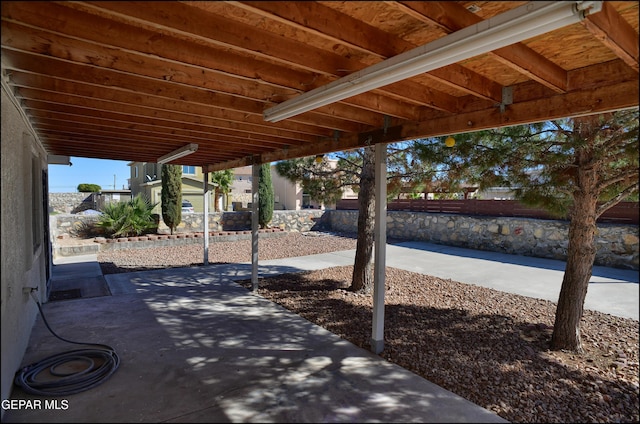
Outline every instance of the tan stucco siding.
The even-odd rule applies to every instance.
[[[23,293],[23,288],[37,287],[41,302],[46,294],[46,253],[49,248],[49,241],[44,232],[44,220],[48,218],[43,197],[46,191],[42,185],[42,171],[47,169],[45,152],[31,134],[28,127],[3,88],[2,92],[1,151],[1,250],[1,339],[1,393],[2,399],[10,398],[13,381],[13,376],[21,364],[37,313],[37,306],[28,294]]]

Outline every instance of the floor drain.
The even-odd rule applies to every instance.
[[[64,300],[80,298],[82,297],[80,289],[72,289],[68,290],[63,290],[53,291],[50,293],[49,300],[50,301]]]

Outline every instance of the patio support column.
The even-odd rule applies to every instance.
[[[374,281],[373,304],[373,313],[371,347],[372,351],[377,354],[381,353],[384,348],[384,315],[385,293],[386,249],[386,221],[387,201],[386,203],[387,189],[386,179],[387,175],[386,162],[386,151],[387,147],[385,143],[379,143],[375,145],[375,212],[374,235]]]
[[[204,234],[203,238],[204,248],[204,254],[203,263],[205,266],[209,264],[208,260],[209,242],[209,205],[210,193],[208,183],[208,172],[204,172],[203,183],[203,203],[204,207],[203,212],[203,230]]]
[[[251,222],[252,230],[252,274],[251,278],[252,284],[252,290],[255,291],[258,289],[258,241],[259,219],[258,214],[259,190],[260,164],[256,161],[252,167],[252,218]]]

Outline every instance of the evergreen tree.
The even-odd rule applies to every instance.
[[[161,196],[161,200],[162,216],[165,223],[170,229],[172,235],[181,221],[182,201],[182,166],[178,165],[163,164],[161,172],[161,181],[162,185]]]
[[[261,228],[268,228],[273,216],[274,204],[274,190],[271,175],[270,163],[265,163],[260,166],[258,191],[259,199],[259,208],[258,212],[259,218],[259,224]]]
[[[481,189],[498,186],[514,188],[517,198],[525,204],[544,208],[557,216],[569,219],[567,262],[557,307],[551,349],[581,352],[580,320],[596,254],[595,236],[597,231],[596,220],[604,211],[638,191],[638,108],[609,114],[597,115],[478,132],[459,136],[455,147],[447,147],[439,140],[424,140],[420,145],[419,152],[424,161],[440,164],[451,180],[477,182]]]
[[[314,157],[302,158],[278,162],[275,170],[290,181],[301,183],[303,190],[308,193],[311,199],[325,203],[334,203],[341,199],[344,189],[349,187],[358,194],[359,207],[356,251],[350,291],[370,294],[373,289],[373,258],[375,191],[375,147],[369,147],[338,153],[335,168],[329,166],[327,161],[316,162]],[[387,198],[395,197],[401,192],[420,190],[425,186],[430,184],[435,175],[433,171],[413,155],[413,142],[387,144]]]

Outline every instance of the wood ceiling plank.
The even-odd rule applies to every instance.
[[[57,128],[43,125],[37,127],[42,134],[49,139],[56,137],[60,139],[72,140],[79,145],[82,139],[92,143],[102,143],[104,147],[109,146],[113,147],[118,146],[124,147],[128,144],[137,143],[153,148],[155,153],[159,157],[168,152],[183,146],[189,143],[175,139],[157,139],[145,137],[132,136],[128,137],[117,137],[98,131],[93,131],[89,129],[77,129],[76,131],[66,130],[61,130]],[[198,143],[199,161],[205,156],[214,154],[220,157],[225,157],[229,159],[240,156],[248,155],[257,150],[266,151],[270,151],[277,150],[262,146],[246,147],[231,146],[223,141],[213,139],[205,143]],[[188,164],[197,163],[197,160]]]
[[[8,2],[2,9],[3,21],[16,21],[59,34],[65,34],[80,39],[110,47],[123,49],[183,63],[188,63],[208,69],[219,71],[245,78],[284,87],[292,81],[301,81],[300,87],[290,87],[302,93],[310,83],[320,78],[320,74],[290,68],[267,61],[260,61],[247,55],[241,55],[227,49],[216,48],[212,43],[188,43],[184,40],[165,34],[160,34],[154,30],[135,26],[66,7],[69,3],[56,4],[52,2],[45,2],[37,8],[29,8],[24,2]],[[64,20],[51,19],[51,16],[66,16]],[[325,79],[322,84],[330,81]]]
[[[168,81],[255,100],[268,101],[274,98],[289,98],[298,94],[298,91],[270,85],[262,84],[258,81],[238,78],[229,74],[200,67],[120,49],[93,44],[76,39],[15,24],[7,21],[2,27],[2,35],[3,45],[17,50],[64,59],[74,62],[147,77],[160,81]]]
[[[20,88],[16,94],[27,110],[56,111],[70,115],[75,115],[98,119],[111,119],[121,122],[140,122],[170,128],[185,128],[204,133],[214,133],[243,139],[252,137],[279,140],[280,144],[289,145],[318,140],[318,135],[311,136],[299,133],[285,133],[281,131],[272,132],[252,126],[240,126],[221,119],[211,119],[182,113],[161,111],[161,110],[116,104],[112,102],[101,103],[102,109],[98,109],[84,100],[92,100],[56,93],[33,93],[37,90],[26,88]],[[126,113],[131,110],[131,114]]]
[[[568,86],[571,91],[594,89],[608,84],[612,84],[616,82],[621,83],[631,81],[638,81],[638,73],[632,68],[627,66],[624,62],[618,60],[614,60],[572,71],[569,72],[568,81]]]
[[[610,49],[628,65],[637,72],[639,72],[639,45],[638,34],[630,24],[624,19],[621,16],[610,3],[604,0],[601,12],[592,15],[588,15],[586,19],[581,22],[593,35]]]
[[[56,55],[82,62],[109,67],[126,72],[136,71],[157,79],[164,79],[226,93],[264,101],[281,102],[305,91],[326,84],[335,79],[306,71],[297,71],[217,49],[183,41],[168,36],[158,37],[155,33],[120,23],[110,22],[100,17],[49,3],[31,13],[15,6],[9,10],[4,22],[2,35],[4,44],[20,50],[42,53],[55,51],[54,46],[64,45],[66,49]],[[344,103],[355,105],[368,110],[404,119],[416,119],[420,114],[413,105],[402,98],[379,100],[380,94],[364,93],[356,98],[346,99]],[[69,12],[76,21],[85,25],[77,24],[69,28],[63,27],[58,21],[49,19],[53,15],[59,15],[64,11]],[[22,34],[11,19],[19,19],[29,22],[29,30],[22,29]],[[310,81],[310,84],[294,86],[294,81]],[[58,34],[63,28],[71,37],[62,37]],[[38,26],[45,29],[37,32],[31,26]],[[82,37],[86,38],[85,42],[78,41]]]
[[[313,2],[306,2],[298,3],[294,6],[289,2],[241,2],[241,7],[246,7],[266,17],[279,17],[289,23],[293,23],[305,28],[310,27],[337,42],[346,42],[378,57],[382,60],[415,48],[417,45],[367,24],[335,10]],[[501,87],[491,80],[458,65],[452,65],[442,72],[432,71],[424,74],[428,76],[434,75],[436,80],[456,89],[485,98],[501,101]],[[424,101],[424,105],[451,112],[456,112],[452,107],[453,99],[448,99],[446,93],[439,92],[431,87],[420,88],[420,84],[414,84],[403,86],[404,82],[382,87],[379,91],[407,97],[406,92],[419,92],[430,90],[430,100]],[[463,73],[463,77],[454,77],[457,72]]]
[[[213,107],[204,107],[187,104],[180,104],[168,110],[165,103],[151,99],[144,105],[140,104],[138,95],[128,93],[112,93],[112,89],[106,88],[100,91],[99,96],[95,95],[94,87],[81,83],[62,80],[43,75],[29,74],[14,71],[11,75],[11,84],[20,90],[16,94],[19,98],[46,101],[56,104],[55,108],[62,108],[68,105],[83,109],[80,113],[96,114],[114,112],[124,116],[156,118],[180,124],[184,122],[237,131],[270,135],[287,139],[297,139],[304,140],[334,133],[318,127],[288,122],[280,126],[275,126],[255,116],[248,116],[239,112]]]
[[[141,8],[137,2],[99,2],[99,11],[92,6],[82,9],[89,12],[93,11],[117,20],[123,16],[130,20],[132,15],[140,25],[151,26],[164,34],[181,38],[195,42],[207,40],[225,48],[234,49],[263,58],[277,61],[286,66],[303,69],[332,77],[332,80],[364,68],[367,64],[273,34],[242,23],[228,21],[225,17],[203,12],[196,18],[187,19],[190,6],[164,3],[162,11],[154,11],[149,8]],[[438,99],[433,99],[425,106],[429,106]],[[176,22],[181,22],[174,27],[170,25]],[[378,90],[383,95],[385,90]],[[418,99],[411,99],[418,104]],[[107,10],[114,14],[108,15]],[[201,21],[203,26],[197,26]]]
[[[117,96],[127,92],[138,96],[136,103],[142,105],[156,101],[165,102],[164,109],[175,107],[176,102],[200,106],[214,106],[247,114],[262,118],[262,112],[267,105],[261,102],[208,91],[195,88],[175,85],[168,81],[159,81],[135,75],[122,73],[108,69],[61,61],[50,57],[20,52],[3,47],[3,55],[7,60],[9,70],[14,69],[37,73],[46,72],[50,75],[58,78],[94,86],[94,92],[89,96],[100,96],[99,92],[106,88],[112,88]],[[343,104],[327,106],[299,116],[289,121],[305,123],[325,123],[328,128],[337,129],[342,131],[359,130],[366,128],[362,126],[377,126],[382,120],[382,114],[371,113]],[[324,116],[317,120],[318,115]]]
[[[75,137],[61,137],[54,135],[50,135],[45,140],[45,146],[50,154],[80,157],[155,163],[160,156],[173,149],[171,146],[167,146],[167,150],[159,151],[156,149],[143,147],[135,150],[136,156],[132,158],[132,149],[125,144],[112,143],[108,141],[100,141],[96,143],[89,142],[83,139]],[[202,166],[203,161],[210,161],[213,163],[231,160],[228,155],[220,154],[217,152],[196,152],[197,156],[189,158],[189,162],[186,161],[187,157],[180,159],[182,165]]]
[[[294,25],[302,31],[311,32],[318,37],[324,38],[331,42],[338,42],[346,44],[367,54],[375,54],[381,59],[385,59],[411,49],[413,45],[398,37],[394,36],[362,21],[313,1],[304,2],[260,1],[233,1],[228,3],[245,9],[271,20],[277,20],[288,25]],[[200,2],[184,2],[197,7]]]
[[[149,151],[157,152],[158,157],[166,153],[184,145],[184,142],[176,139],[156,139],[132,135],[131,137],[125,137],[115,136],[98,131],[86,133],[84,130],[62,129],[53,128],[43,125],[39,127],[42,134],[50,140],[58,139],[81,145],[98,147],[108,145],[114,149],[131,149],[131,143],[139,143],[144,146]],[[207,155],[214,155],[223,156],[229,158],[237,157],[238,154],[249,154],[257,150],[265,152],[275,150],[265,146],[249,148],[225,148],[225,143],[219,141],[214,139],[207,143],[199,143],[198,156],[193,156],[200,159]]]
[[[64,109],[54,104],[46,104],[47,108],[43,108],[44,102],[26,100],[23,103],[28,115],[35,119],[47,119],[63,121],[71,125],[78,123],[85,123],[97,125],[109,125],[116,128],[122,128],[141,129],[147,131],[168,134],[176,133],[206,139],[213,136],[226,138],[231,142],[242,145],[255,146],[259,143],[253,134],[249,132],[230,131],[220,128],[213,128],[190,125],[179,125],[166,121],[151,120],[141,117],[126,120],[127,115],[106,113],[102,111],[94,116],[87,113],[77,113],[83,111]],[[295,139],[287,139],[260,134],[260,140],[271,147],[279,147],[301,144],[306,141]],[[309,137],[306,142],[314,142],[316,137]]]
[[[137,134],[143,136],[167,138],[174,140],[181,140],[185,143],[207,143],[214,139],[224,144],[219,147],[232,149],[246,147],[253,148],[263,145],[269,148],[281,148],[291,146],[291,144],[279,140],[275,141],[269,137],[261,136],[260,140],[252,140],[247,137],[230,136],[218,133],[196,133],[179,129],[150,126],[128,122],[124,123],[116,121],[95,118],[95,119],[81,117],[76,115],[61,114],[50,111],[40,111],[29,109],[30,115],[38,125],[46,125],[50,128],[71,128],[75,130],[85,128],[105,131],[114,136],[121,134]],[[108,125],[108,131],[103,130]]]
[[[453,64],[427,73],[430,78],[443,84],[448,85],[456,89],[485,100],[490,100],[498,103],[502,101],[502,85],[490,79],[484,77],[476,72],[457,64]]]
[[[2,6],[2,70],[11,91],[15,92],[49,153],[76,155],[85,152],[88,157],[156,160],[158,155],[193,139],[203,147],[184,159],[197,166],[213,162],[215,167],[274,160],[360,147],[366,135],[380,142],[455,133],[568,116],[605,112],[638,105],[637,3],[608,3],[601,19],[530,40],[527,49],[511,48],[501,60],[478,58],[464,66],[456,64],[399,84],[353,97],[335,105],[274,124],[262,120],[263,108],[325,84],[405,46],[411,40],[422,43],[440,36],[470,14],[438,12],[430,16],[432,22],[423,24],[398,10],[406,5],[392,2],[377,2],[369,14],[365,3],[343,2],[334,8],[332,3],[277,2],[258,13],[264,24],[255,21],[259,30],[247,24],[260,6],[228,2],[218,9],[224,12],[208,13],[178,2],[41,2],[8,2]],[[513,103],[500,113],[501,87],[498,82],[513,86]],[[502,4],[482,2],[481,19],[505,10]],[[414,2],[417,7],[462,8],[462,2]],[[394,36],[406,44],[374,45]],[[478,87],[482,80],[473,80],[474,74],[494,83],[490,88]],[[382,131],[385,114],[393,116],[386,136]],[[547,65],[553,62],[568,70],[564,76]],[[568,31],[573,49],[564,49]],[[512,68],[532,79],[525,83]],[[217,3],[198,6],[218,10]],[[335,128],[341,131],[339,139],[332,138]],[[380,31],[388,38],[371,36]],[[316,15],[304,17],[312,8]],[[425,33],[432,27],[437,35]],[[349,26],[353,19],[361,24]],[[380,22],[387,17],[395,22]],[[509,70],[501,63],[511,63]]]
[[[65,139],[76,144],[88,143],[92,143],[97,147],[108,145],[110,149],[130,149],[132,143],[143,143],[148,146],[153,146],[159,153],[158,157],[163,155],[163,152],[171,151],[186,144],[179,139],[171,139],[171,143],[162,143],[163,140],[157,140],[152,138],[132,136],[128,137],[102,133],[98,131],[93,132],[84,128],[80,128],[76,131],[69,129],[65,130],[45,125],[34,126],[45,136],[51,137],[56,136],[61,139]],[[223,143],[217,140],[212,140],[207,143],[196,143],[201,147],[208,147],[219,156],[223,156],[229,158],[250,154],[257,148],[230,148]],[[258,150],[267,151],[274,150],[262,145]],[[204,151],[200,151],[200,156],[203,156]]]
[[[514,69],[558,92],[566,91],[567,74],[565,70],[534,51],[522,43],[516,43],[489,53],[493,56]],[[483,19],[456,2],[428,2],[402,1],[401,4],[405,7],[412,10],[430,22],[437,22],[441,28],[452,33],[482,21]]]

